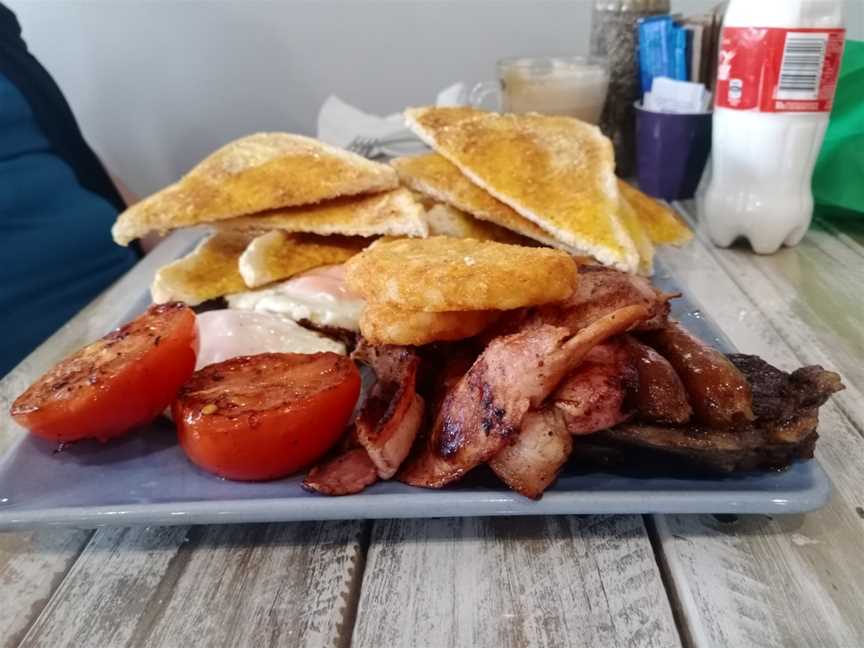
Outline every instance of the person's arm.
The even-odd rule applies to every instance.
[[[135,193],[116,175],[109,172],[109,175],[113,183],[126,205],[128,207],[140,201],[141,197]]]
[[[157,232],[151,232],[140,239],[139,238],[139,243],[141,250],[144,254],[147,254],[155,248],[159,243],[163,241],[165,237]]]

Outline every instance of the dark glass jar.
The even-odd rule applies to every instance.
[[[640,96],[637,49],[638,45],[637,22],[642,17],[670,13],[670,0],[595,0],[592,17],[590,52],[592,56],[608,58],[610,78],[606,101],[600,123],[600,128],[611,140],[615,150],[617,174],[622,177],[632,176],[635,162],[635,118],[633,104]]]

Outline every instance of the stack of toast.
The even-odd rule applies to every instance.
[[[150,232],[206,225],[212,231],[191,254],[160,269],[152,287],[154,302],[182,301],[192,305],[271,284],[320,266],[343,263],[382,236],[395,238],[437,235],[523,245],[553,247],[628,272],[651,274],[654,244],[684,244],[692,234],[672,211],[615,177],[611,143],[594,126],[569,118],[538,115],[503,115],[464,107],[407,109],[405,122],[435,152],[379,163],[307,137],[284,133],[257,133],[229,143],[202,161],[178,182],[132,206],[118,218],[111,233],[123,245]]]
[[[205,225],[213,230],[191,254],[160,269],[151,288],[156,303],[178,300],[191,305],[275,282],[319,266],[342,263],[381,235],[425,237],[428,233],[422,205],[406,188],[400,188],[396,172],[390,167],[309,138],[285,133],[258,133],[227,144],[197,165],[180,181],[138,203],[120,215],[111,232],[118,243],[125,244],[152,231],[166,232],[180,228]]]
[[[476,218],[507,229],[539,243],[564,250],[575,256],[590,256],[605,265],[625,271],[651,275],[654,244],[683,244],[692,234],[672,210],[616,178],[612,143],[594,126],[572,118],[534,114],[521,115],[492,113],[465,107],[450,108],[414,108],[406,110],[406,123],[435,153],[416,157],[395,159],[392,163],[405,185],[422,194]]]

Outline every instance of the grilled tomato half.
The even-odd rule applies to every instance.
[[[274,353],[237,357],[201,368],[181,389],[172,408],[180,443],[190,460],[203,469],[229,479],[245,481],[259,481],[280,478],[295,472],[320,458],[338,441],[348,423],[360,392],[360,372],[349,358],[332,352],[310,354]]]
[[[180,302],[151,306],[144,314],[63,360],[40,378],[15,400],[10,413],[16,421],[35,435],[58,442],[68,442],[91,438],[107,441],[153,420],[171,403],[181,386],[194,373],[198,344],[195,312]]]

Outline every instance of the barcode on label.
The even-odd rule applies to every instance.
[[[828,35],[823,33],[811,33],[789,32],[786,37],[776,98],[783,100],[818,100]]]

